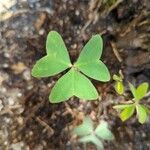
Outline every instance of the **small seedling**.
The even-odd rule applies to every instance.
[[[116,92],[120,95],[122,95],[124,92],[123,77],[121,73],[119,74],[121,75],[118,75],[114,74],[113,76],[113,80],[117,81],[115,82],[115,86],[114,87]]]
[[[147,94],[149,85],[149,84],[145,82],[141,84],[136,88],[130,83],[129,82],[129,87],[131,92],[133,96],[133,99],[132,100],[127,102],[128,104],[117,105],[112,108],[114,108],[120,110],[121,110],[120,117],[122,121],[125,121],[129,119],[133,114],[134,114],[135,110],[138,118],[138,121],[142,124],[146,122],[148,118],[148,116],[150,113],[150,109],[146,106],[142,104],[140,104],[141,101],[143,97]]]
[[[96,146],[98,150],[100,150],[104,149],[103,142],[105,140],[113,140],[114,138],[114,137],[110,130],[109,130],[107,122],[103,121],[101,121],[101,123],[95,128],[94,129],[94,124],[92,120],[91,120],[89,116],[85,117],[82,124],[78,126],[73,130],[73,134],[75,134],[80,137],[79,141],[86,144],[87,143],[92,143]]]
[[[60,78],[54,86],[49,97],[50,102],[54,103],[58,103],[67,100],[73,96],[75,96],[81,99],[90,100],[94,100],[98,98],[98,94],[97,91],[91,82],[86,76],[87,76],[96,80],[105,82],[110,80],[110,75],[108,70],[104,63],[101,61],[99,59],[102,53],[103,46],[103,42],[101,37],[102,36],[98,35],[93,36],[83,48],[78,59],[77,60],[74,64],[71,63],[67,49],[65,45],[61,36],[55,31],[51,31],[48,35],[46,43],[46,49],[47,55],[40,59],[35,65],[32,70],[32,76],[37,77],[46,77],[53,76],[69,68],[71,68],[67,73]]]

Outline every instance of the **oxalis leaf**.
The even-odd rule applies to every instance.
[[[79,72],[72,68],[72,69],[59,79],[55,85],[52,90],[49,98],[52,103],[56,103],[64,101],[68,99],[73,96],[75,96],[82,99],[86,100],[86,99],[90,100],[94,100],[98,98],[98,94],[95,88],[89,79],[87,78]]]
[[[114,137],[110,130],[109,130],[107,122],[103,121],[101,121],[101,122],[96,128],[95,130],[93,124],[94,124],[90,118],[90,117],[86,116],[88,117],[85,117],[82,124],[74,128],[76,129],[73,130],[73,134],[75,134],[79,136],[79,141],[83,143],[92,143],[96,146],[98,150],[102,150],[104,148],[103,145],[103,141],[106,140],[113,140],[114,138]]]
[[[75,64],[76,67],[82,72],[86,75],[96,80],[103,81],[108,81],[110,80],[110,76],[109,72],[107,68],[103,62],[99,60],[101,56],[102,52],[103,44],[102,39],[100,35],[94,35],[85,46],[81,52],[77,61]]]
[[[89,100],[94,100],[98,98],[98,94],[95,88],[91,82],[87,77],[80,73],[80,71],[84,73],[86,75],[94,79],[101,81],[106,81],[110,80],[110,75],[108,70],[104,63],[101,61],[99,59],[102,53],[102,49],[103,45],[102,39],[100,35],[97,35],[93,36],[85,46],[82,51],[77,61],[73,66],[71,63],[67,49],[65,45],[61,36],[55,31],[51,31],[48,35],[46,43],[46,51],[47,55],[39,60],[34,66],[32,70],[32,75],[35,77],[46,77],[55,75],[67,69],[68,68],[73,68],[58,80],[58,81],[53,88],[49,97],[50,101],[54,103],[56,103],[64,101],[69,99],[70,97],[75,96],[82,99]]]
[[[62,61],[68,65],[70,65],[71,64],[68,52],[64,42],[60,34],[55,31],[51,31],[51,33],[50,31],[47,37],[46,44],[46,50],[47,54],[51,55],[54,54],[55,54],[57,58],[58,59]]]
[[[101,121],[101,122],[97,127],[95,130],[95,134],[100,138],[106,140],[113,140],[114,138],[113,134],[111,132],[108,127],[108,123],[104,121]]]
[[[34,66],[32,70],[32,75],[35,77],[46,77],[55,75],[65,70],[71,66],[70,58],[65,45],[60,35],[55,31],[51,31],[48,35],[46,43],[47,54],[48,55],[42,58],[38,61],[37,62]]]
[[[89,118],[91,117],[86,116],[88,117],[85,117],[82,124],[78,126],[73,130],[73,134],[75,134],[79,136],[83,136],[91,134],[93,131],[93,123],[91,119]]]

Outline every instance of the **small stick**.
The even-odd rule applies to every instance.
[[[0,114],[1,115],[8,114],[12,115],[13,114],[12,110],[17,109],[22,107],[22,105],[16,105],[12,106],[8,106],[4,108],[5,109],[1,111]]]
[[[112,49],[116,57],[119,62],[122,62],[123,60],[120,55],[118,51],[115,43],[114,42],[110,42]]]
[[[54,134],[54,130],[45,122],[38,117],[36,117],[36,121],[39,122],[40,126],[41,124],[48,132],[50,137],[51,136]]]
[[[118,5],[124,1],[122,0],[117,0],[109,9],[106,14],[106,16],[109,15],[110,12],[116,8],[117,8]]]

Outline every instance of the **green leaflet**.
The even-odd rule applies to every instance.
[[[104,148],[103,145],[103,141],[106,140],[113,140],[114,138],[113,134],[111,132],[108,128],[108,126],[107,122],[103,121],[101,121],[101,123],[95,128],[97,129],[94,129],[93,124],[94,124],[90,118],[90,117],[86,116],[88,117],[85,117],[82,124],[78,126],[73,130],[73,134],[75,134],[80,137],[80,142],[85,143],[90,143],[90,142],[94,144],[97,148],[98,150],[102,150]]]
[[[140,84],[137,88],[136,91],[136,100],[139,100],[143,98],[146,94],[148,90],[149,84],[145,82],[145,83]]]
[[[70,58],[65,45],[60,35],[55,31],[50,31],[52,32],[49,32],[46,43],[47,55],[39,60],[34,66],[32,70],[32,76],[37,77],[46,77],[55,75],[65,70],[71,66]]]
[[[56,56],[55,58],[60,60],[64,62],[66,65],[70,66],[71,64],[68,52],[66,47],[60,34],[55,31],[51,31],[51,33],[50,31],[47,37],[46,44],[46,50],[47,54],[53,55],[54,53]]]
[[[130,83],[129,82],[129,87],[131,91],[134,98],[136,98],[136,88]]]
[[[130,118],[133,114],[135,110],[135,106],[133,105],[129,107],[127,107],[121,112],[120,117],[122,121],[125,121]]]
[[[49,98],[52,103],[56,103],[64,101],[68,99],[73,96],[79,97],[79,98],[83,99],[94,100],[98,98],[98,94],[95,88],[89,79],[87,78],[79,72],[72,68],[71,70],[59,79],[55,85],[52,90]]]
[[[98,60],[101,56],[103,47],[103,43],[102,39],[100,35],[94,35],[96,36],[92,36],[92,37],[83,48],[81,52],[77,61],[78,66],[79,65],[83,63],[89,62],[91,60]]]
[[[83,136],[91,134],[93,131],[93,123],[91,119],[89,118],[91,117],[85,117],[82,124],[76,127],[73,131],[73,133],[79,136]]]
[[[81,52],[77,61],[75,64],[75,68],[76,67],[82,72],[86,75],[96,80],[103,81],[109,81],[110,79],[110,75],[108,70],[104,63],[99,60],[101,56],[102,53],[103,43],[102,39],[100,35],[94,35],[85,46]]]
[[[79,64],[78,63],[74,65],[78,68],[78,69],[86,75],[96,80],[103,81],[109,81],[110,79],[110,75],[108,70],[106,66],[102,61],[98,60],[93,60],[95,61],[89,61],[85,63]]]
[[[118,81],[116,81],[115,86],[115,90],[118,94],[122,95],[124,92],[124,86],[122,82]]]
[[[44,57],[37,61],[32,70],[32,76],[37,77],[46,77],[55,75],[63,71],[68,68],[70,67],[66,64],[66,63],[59,59],[58,59],[56,55],[48,55]]]
[[[145,82],[141,84],[137,87],[137,90],[130,82],[129,85],[130,89],[136,101],[138,101],[142,99],[146,94],[148,90],[149,84]]]
[[[110,130],[109,131],[107,122],[103,121],[100,123],[100,126],[99,124],[95,130],[95,134],[100,138],[106,140],[110,140],[114,139],[114,137]]]
[[[145,123],[146,122],[148,117],[146,109],[141,105],[137,105],[136,107],[138,119],[141,124]]]

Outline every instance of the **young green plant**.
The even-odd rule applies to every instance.
[[[93,36],[83,48],[77,60],[74,64],[71,63],[69,55],[66,47],[60,34],[55,31],[50,31],[47,37],[46,46],[46,51],[47,55],[37,61],[32,70],[32,76],[37,77],[46,77],[53,76],[69,68],[71,69],[59,79],[52,89],[49,98],[50,102],[55,103],[57,103],[62,102],[67,100],[73,96],[75,96],[81,99],[88,100],[94,100],[98,98],[98,93],[97,91],[91,82],[86,76],[87,76],[96,80],[105,82],[110,80],[110,75],[108,70],[104,63],[100,60],[98,59],[101,57],[103,46],[103,42],[101,36],[97,34],[97,35]]]
[[[75,134],[80,137],[79,140],[81,142],[86,144],[87,143],[92,143],[96,146],[98,150],[100,150],[104,149],[103,142],[105,140],[113,140],[114,138],[114,137],[110,130],[109,130],[107,122],[103,121],[101,121],[101,123],[95,128],[94,129],[94,124],[92,120],[88,117],[89,116],[85,117],[82,124],[78,126],[73,130],[73,134]]]
[[[136,88],[130,83],[129,82],[129,87],[131,92],[133,96],[133,99],[126,104],[117,105],[112,108],[114,108],[118,110],[121,110],[120,117],[122,121],[125,121],[129,119],[129,118],[134,114],[135,110],[138,118],[138,121],[142,124],[146,122],[148,118],[149,113],[150,115],[150,110],[147,105],[146,107],[145,105],[140,103],[143,98],[144,98],[148,91],[149,84],[145,82],[141,84]]]
[[[122,95],[124,92],[123,77],[121,74],[119,75],[114,74],[113,76],[113,80],[117,81],[115,82],[115,86],[114,87],[116,92],[120,95]]]

